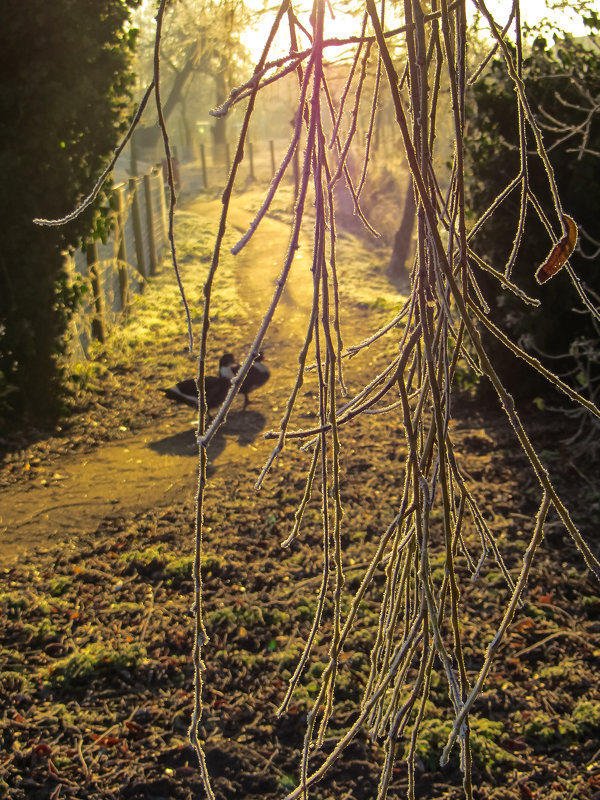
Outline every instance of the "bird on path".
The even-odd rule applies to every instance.
[[[270,370],[263,362],[264,356],[262,352],[259,352],[254,362],[243,381],[240,387],[239,392],[244,395],[245,399],[243,409],[245,409],[249,403],[249,393],[262,386],[267,382],[270,376]],[[234,375],[239,371],[239,365],[232,367]]]
[[[219,376],[205,376],[205,396],[208,410],[219,407],[224,401],[231,386],[231,380],[238,368],[235,364],[235,357],[230,353],[225,353],[219,361]],[[172,387],[163,390],[166,397],[180,403],[186,404],[198,409],[199,405],[198,392],[196,379],[191,378],[179,382]]]

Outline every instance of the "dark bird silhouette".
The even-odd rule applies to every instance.
[[[263,362],[263,353],[259,352],[254,362],[240,387],[239,392],[244,395],[245,399],[243,409],[245,409],[249,403],[249,393],[262,386],[267,382],[270,376],[270,370]],[[240,367],[236,365],[231,368],[235,375]]]
[[[225,353],[219,361],[219,376],[205,376],[205,392],[208,410],[221,406],[231,386],[231,380],[237,367],[231,368],[235,361],[233,354]],[[163,390],[166,397],[180,403],[186,404],[197,409],[199,405],[196,379],[186,379],[167,389]]]

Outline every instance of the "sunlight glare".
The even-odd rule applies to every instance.
[[[546,18],[552,21],[552,28],[546,27],[542,33],[548,38],[554,32],[559,34],[564,31],[576,37],[587,35],[587,30],[582,22],[581,15],[570,9],[560,10],[549,10],[545,0],[528,0],[520,5],[522,25],[535,26],[539,24],[542,19]],[[512,6],[512,0],[487,0],[486,6],[498,24],[504,25],[508,19]]]
[[[544,35],[550,39],[554,31],[558,33],[565,31],[575,36],[585,36],[587,32],[579,14],[569,9],[561,11],[550,11],[547,7],[545,0],[529,0],[521,3],[521,18],[524,25],[535,26],[545,17],[552,20],[553,27],[544,29]],[[240,34],[241,41],[250,53],[253,63],[259,60],[278,8],[278,4],[272,4],[265,10],[262,0],[247,0],[246,6],[256,12],[256,23]],[[362,16],[357,13],[349,13],[343,9],[349,5],[333,2],[327,6],[325,21],[325,38],[346,38],[360,34]],[[269,61],[289,53],[290,43],[287,22],[284,18],[270,52]],[[511,0],[488,0],[487,7],[499,24],[503,25],[508,18],[512,4]],[[310,31],[309,17],[312,3],[295,4],[295,12],[303,25]],[[344,58],[348,52],[334,54],[333,49],[327,54],[330,60]],[[472,4],[467,4],[469,21],[473,20]],[[401,21],[391,20],[388,12],[388,25],[401,25]],[[299,43],[300,47],[308,46],[308,40],[303,36]]]

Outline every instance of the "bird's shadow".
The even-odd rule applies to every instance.
[[[226,422],[219,432],[226,437],[237,437],[237,442],[240,447],[252,445],[266,425],[266,418],[261,412],[253,410],[245,410],[229,412]]]
[[[240,447],[251,446],[266,425],[266,418],[261,412],[250,410],[230,412],[225,423],[217,432],[211,441],[208,448],[209,458],[213,463],[226,448],[228,439],[237,438],[237,442]],[[196,428],[191,428],[148,443],[148,447],[158,454],[163,455],[197,456]]]

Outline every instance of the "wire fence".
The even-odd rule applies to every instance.
[[[71,360],[87,360],[91,340],[105,341],[111,328],[115,326],[127,308],[132,295],[142,293],[147,278],[155,274],[169,246],[167,211],[162,170],[154,168],[140,177],[130,178],[128,182],[116,185],[113,191],[115,206],[113,229],[107,243],[93,242],[79,250],[65,254],[66,267],[73,280],[80,279],[87,288],[83,303],[74,317],[70,351]]]
[[[227,141],[220,144],[209,144],[204,142],[194,141],[186,146],[175,146],[175,150],[186,166],[179,171],[176,158],[174,167],[176,187],[184,194],[192,195],[201,191],[218,189],[224,186],[227,180],[236,148],[236,142]],[[254,181],[261,182],[270,181],[274,176],[289,144],[287,140],[282,139],[258,140],[247,143],[245,150],[244,177],[248,183]],[[294,182],[295,169],[292,163],[289,170],[289,182]]]
[[[236,141],[217,144],[193,140],[185,145],[175,145],[174,150],[186,167],[180,170],[177,156],[174,161],[174,173],[176,188],[186,194],[194,194],[200,191],[219,188],[224,186],[230,173],[232,161],[236,148]],[[271,181],[279,168],[290,143],[289,137],[267,139],[256,138],[247,142],[244,149],[244,162],[239,171],[241,180],[246,183]],[[374,162],[379,161],[395,171],[402,172],[406,170],[406,162],[400,149],[400,141],[392,126],[383,126],[371,148],[371,153]],[[295,150],[284,183],[296,184],[298,177],[298,154]],[[360,163],[362,150],[366,145],[366,132],[364,132],[359,145],[352,148],[353,156]]]

